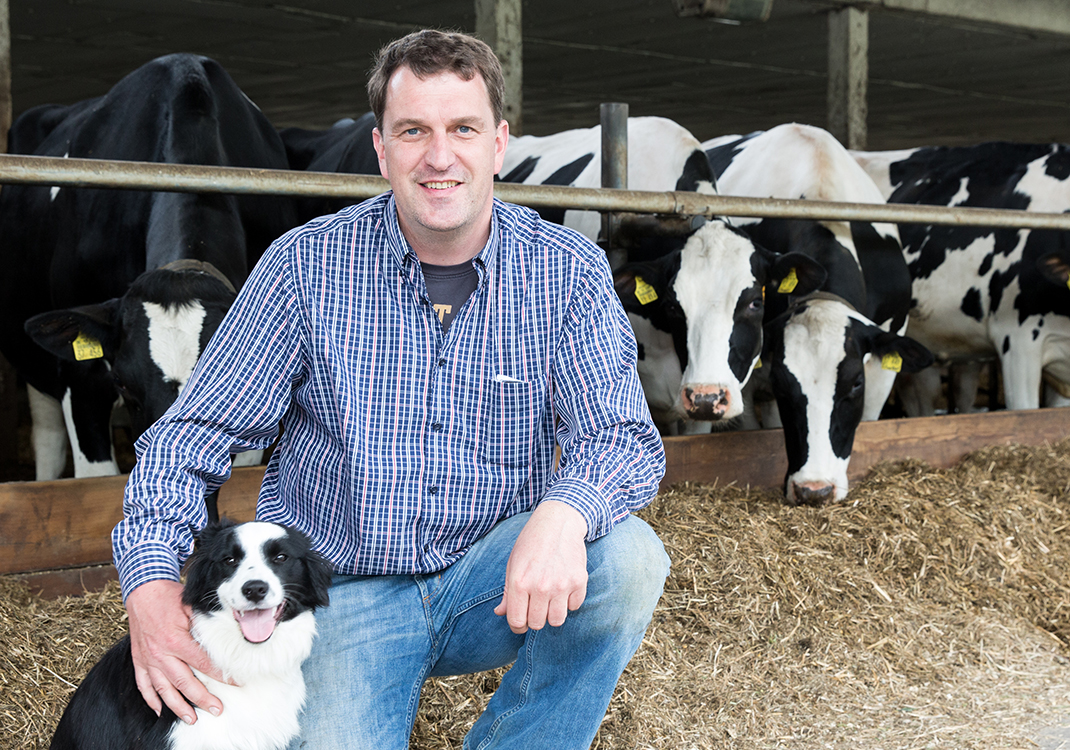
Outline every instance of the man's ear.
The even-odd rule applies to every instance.
[[[382,177],[389,179],[385,156],[385,149],[382,136],[378,127],[372,129],[373,146],[377,155],[380,171]]]
[[[494,175],[499,174],[503,166],[505,154],[509,138],[509,128],[507,120],[503,118],[499,123],[496,129],[495,138],[495,158]]]

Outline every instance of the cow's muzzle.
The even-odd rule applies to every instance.
[[[682,405],[690,419],[702,421],[716,421],[722,419],[726,414],[731,405],[731,394],[729,390],[721,386],[695,385],[682,388],[681,399]]]
[[[836,484],[819,481],[812,481],[797,483],[789,479],[785,494],[789,505],[796,506],[801,505],[818,506],[836,498]]]

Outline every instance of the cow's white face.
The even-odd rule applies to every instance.
[[[188,380],[200,354],[201,335],[206,312],[200,300],[193,300],[188,303],[167,307],[148,301],[142,303],[148,326],[148,344],[150,357],[159,369],[165,383],[173,384],[179,393]]]
[[[848,490],[847,472],[856,428],[861,420],[865,403],[867,361],[871,356],[892,371],[915,372],[932,364],[932,353],[912,339],[886,331],[839,300],[818,298],[805,300],[803,304],[767,326],[770,375],[783,427],[788,460],[785,494],[789,504],[812,504],[845,498]]]
[[[704,420],[730,419],[743,413],[742,388],[753,371],[761,351],[764,304],[762,282],[756,275],[754,265],[755,246],[744,236],[731,230],[720,222],[711,222],[701,228],[689,239],[682,252],[680,268],[674,283],[676,297],[687,321],[687,346],[688,360],[678,398],[682,410],[693,419]]]
[[[866,320],[838,301],[815,300],[787,321],[782,331],[782,348],[770,364],[780,415],[784,425],[789,464],[785,492],[790,505],[845,498],[848,487],[847,472],[854,432],[861,418],[865,391],[863,354],[852,342],[851,320]]]

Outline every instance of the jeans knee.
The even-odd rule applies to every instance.
[[[662,543],[649,525],[634,516],[630,516],[589,548],[589,567],[588,596],[604,596],[615,601],[621,615],[634,614],[644,629],[662,593],[669,571],[670,561]]]

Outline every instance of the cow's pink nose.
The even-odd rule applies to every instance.
[[[789,505],[820,505],[835,497],[835,484],[819,481],[810,481],[801,483],[789,482],[789,491],[786,495]]]
[[[700,385],[683,387],[681,396],[682,406],[691,419],[703,421],[715,421],[723,418],[731,404],[731,393],[722,386]]]

